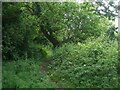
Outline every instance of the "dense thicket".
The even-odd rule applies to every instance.
[[[85,42],[87,42],[86,44],[82,44],[78,43],[79,44],[68,43],[57,49],[53,52],[55,53],[52,58],[53,61],[49,68],[50,68],[50,72],[48,73],[52,79],[57,81],[59,82],[63,82],[63,85],[67,87],[86,87],[90,88],[105,87],[118,87],[118,83],[117,68],[118,57],[117,42],[108,41],[107,39],[103,39],[106,37],[100,37],[97,39],[88,40]],[[64,83],[65,81],[65,85]]]
[[[72,2],[27,2],[29,3],[23,2],[19,3],[15,2],[3,3],[2,12],[2,31],[3,35],[2,39],[3,49],[2,47],[3,57],[3,73],[3,87],[14,87],[18,88],[25,87],[29,88],[42,87],[85,87],[93,88],[100,87],[118,87],[118,76],[117,72],[119,68],[117,61],[118,57],[118,44],[117,46],[118,34],[117,27],[115,27],[114,21],[117,14],[117,9],[120,9],[112,2],[107,3],[101,2],[86,2],[82,3]],[[44,68],[47,69],[47,75],[43,73],[39,66],[40,65],[41,67],[44,60],[45,62]],[[41,76],[38,75],[40,71]]]
[[[10,59],[14,58],[14,59],[18,58],[15,56],[19,56],[25,54],[27,55],[25,56],[31,56],[29,49],[31,44],[31,43],[44,44],[50,44],[54,47],[61,45],[62,43],[71,42],[82,42],[88,38],[92,36],[93,37],[97,37],[99,36],[108,30],[108,28],[112,29],[110,33],[109,29],[108,34],[113,36],[115,30],[114,27],[112,28],[109,27],[109,22],[106,17],[102,16],[101,16],[97,13],[96,12],[96,6],[91,3],[85,3],[81,4],[69,2],[70,3],[49,3],[43,2],[45,3],[3,3],[3,18],[2,16],[3,22],[3,59]]]

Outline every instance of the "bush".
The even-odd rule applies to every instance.
[[[52,58],[52,65],[49,66],[50,70],[49,74],[52,79],[57,81],[59,82],[63,82],[63,83],[65,86],[66,87],[86,87],[90,88],[105,87],[103,88],[110,87],[117,87],[118,82],[117,73],[117,57],[118,53],[117,48],[117,41],[107,41],[107,37],[106,39],[106,41],[104,37],[99,37],[98,39],[88,40],[83,45],[82,43],[74,44],[69,43],[65,44],[57,49],[56,49]],[[66,85],[66,83],[68,83],[67,86]]]
[[[5,62],[3,62],[3,66],[2,70],[3,68],[2,83],[2,87],[5,88],[50,88],[57,87],[55,83],[50,81],[49,78],[40,71],[40,67],[41,63],[39,61],[31,60],[33,59],[23,60],[20,59],[16,61],[7,62],[9,61]]]
[[[31,56],[31,58],[40,59],[47,58],[51,56],[52,56],[52,46],[51,48],[48,44],[48,46],[39,44],[31,44],[30,48],[30,52],[29,56]]]

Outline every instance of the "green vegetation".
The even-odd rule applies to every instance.
[[[11,2],[7,3],[3,3],[2,9],[2,31],[3,35],[2,39],[3,43],[2,54],[3,52],[3,57],[2,70],[3,68],[2,82],[3,88],[116,88],[120,86],[119,79],[119,56],[118,51],[119,53],[118,47],[119,47],[118,43],[119,39],[117,29],[114,24],[114,20],[117,15],[116,12],[112,12],[109,7],[115,8],[115,10],[119,9],[113,2],[109,2],[107,6],[102,2],[85,2],[80,4],[76,2],[29,2],[27,3],[23,2],[19,3],[15,2]],[[105,9],[98,9],[102,7]]]
[[[71,85],[73,85],[72,87],[82,87],[82,88],[86,87],[91,88],[103,87],[106,88],[113,87],[117,87],[118,83],[117,68],[116,69],[118,55],[117,54],[118,52],[116,46],[117,48],[117,42],[108,42],[105,40],[101,39],[102,37],[99,38],[93,41],[90,41],[84,44],[79,43],[77,44],[66,44],[59,48],[55,50],[55,53],[52,58],[53,60],[53,62],[50,67],[50,72],[49,74],[51,78],[55,80],[60,82],[64,82],[68,81],[69,82],[66,86],[71,87]]]
[[[7,62],[3,63],[3,87],[10,88],[41,88],[39,87],[44,88],[54,88],[58,86],[53,82],[50,81],[49,77],[44,74],[41,72],[40,71],[40,67],[41,63],[40,62],[33,59],[25,60],[24,60],[20,59],[22,60]]]

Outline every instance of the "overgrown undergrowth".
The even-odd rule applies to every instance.
[[[118,53],[117,46],[117,41],[109,41],[104,39],[100,37],[101,38],[90,40],[88,40],[84,43],[79,43],[75,44],[73,43],[69,43],[65,44],[60,47],[55,49],[51,57],[47,58],[48,60],[45,61],[41,60],[30,59],[26,60],[20,59],[16,61],[9,61],[3,62],[3,88],[8,88],[12,87],[19,88],[56,88],[60,87],[69,88],[77,87],[84,88],[110,88],[114,88],[118,87],[118,83],[117,66]],[[44,64],[44,68],[49,69],[45,71],[46,73],[42,71],[41,65]],[[49,61],[50,60],[49,64],[47,61]]]
[[[48,76],[46,76],[42,71],[41,73],[40,67],[41,63],[42,62],[38,61],[32,59],[24,60],[21,59],[17,61],[3,62],[3,88],[50,88],[57,87],[57,85],[53,82],[51,82]]]
[[[117,67],[118,57],[117,42],[115,41],[108,41],[108,40],[101,37],[97,38],[99,39],[88,40],[83,44],[79,43],[77,44],[69,43],[65,44],[61,47],[56,49],[52,58],[52,63],[49,68],[50,68],[49,73],[50,77],[54,80],[58,81],[59,82],[63,82],[63,84],[67,87],[79,87],[86,88],[84,87],[91,88],[99,88],[104,87],[102,88],[107,88],[111,87],[114,88],[118,87],[118,80]]]

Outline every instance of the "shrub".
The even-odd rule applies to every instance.
[[[8,62],[7,60],[7,62],[3,62],[3,66],[2,70],[3,68],[2,83],[2,87],[5,88],[50,88],[57,87],[55,83],[50,81],[49,78],[40,71],[40,67],[41,63],[38,61],[36,61],[32,59],[24,60],[18,59],[20,60]]]
[[[31,44],[30,48],[30,52],[29,56],[31,56],[31,58],[40,59],[44,58],[48,58],[48,57],[52,56],[52,48],[48,45],[49,46],[38,44]]]
[[[86,87],[90,88],[105,87],[103,88],[110,87],[117,87],[118,82],[117,73],[117,57],[118,53],[117,48],[117,41],[107,41],[107,39],[99,37],[98,39],[88,40],[83,45],[82,43],[74,44],[69,43],[65,44],[54,51],[54,54],[52,58],[52,65],[49,66],[50,71],[49,74],[52,79],[57,81],[59,82],[68,83],[68,82],[70,83],[64,86],[67,87]]]

